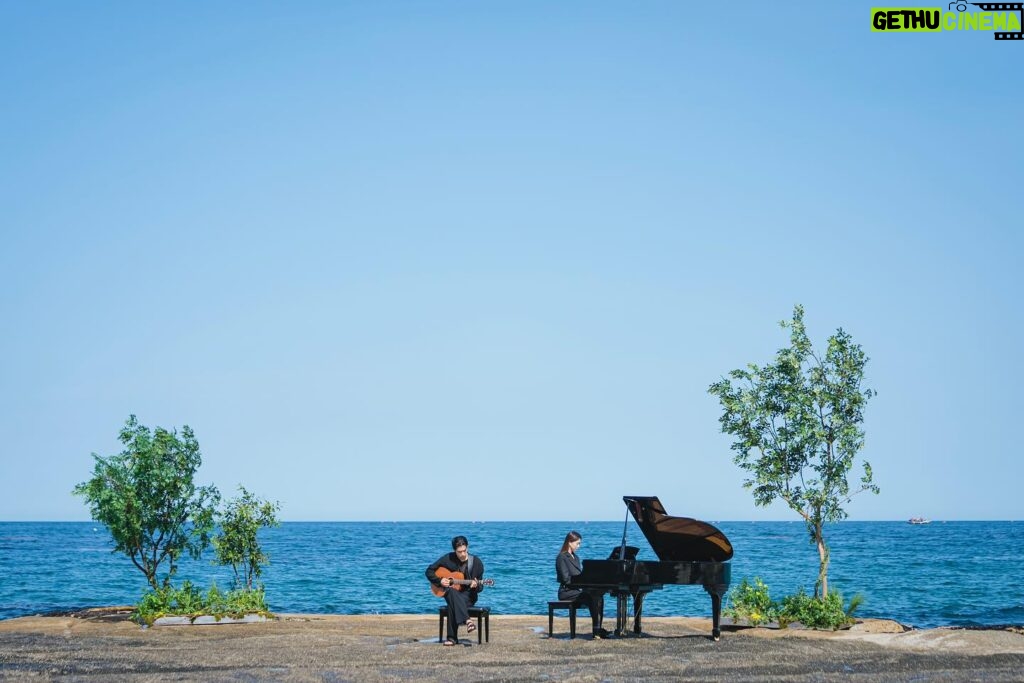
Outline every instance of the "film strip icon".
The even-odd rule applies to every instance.
[[[984,11],[1016,11],[1021,13],[1020,17],[1021,21],[1022,29],[1015,32],[994,32],[994,40],[1009,40],[1024,41],[1024,3],[1019,2],[1015,3],[996,2],[994,3],[972,3],[971,4],[981,8]]]

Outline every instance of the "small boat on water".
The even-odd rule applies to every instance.
[[[921,517],[913,517],[908,520],[910,524],[920,525],[921,524],[929,524],[931,520]]]

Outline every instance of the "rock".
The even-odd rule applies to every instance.
[[[849,631],[856,633],[903,633],[912,629],[896,621],[881,619],[864,619],[849,627]]]

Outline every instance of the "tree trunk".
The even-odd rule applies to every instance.
[[[821,523],[815,526],[815,538],[820,560],[818,581],[816,588],[816,597],[819,597],[818,588],[820,588],[820,597],[825,598],[828,594],[828,568],[830,557],[830,553],[823,537]]]

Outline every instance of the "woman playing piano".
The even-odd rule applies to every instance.
[[[592,619],[593,634],[595,638],[605,638],[611,633],[602,628],[604,599],[603,593],[586,591],[569,586],[572,577],[578,575],[582,572],[581,563],[576,553],[581,543],[582,537],[577,531],[570,531],[566,536],[556,560],[556,572],[559,583],[558,600],[571,600],[587,606]]]

